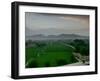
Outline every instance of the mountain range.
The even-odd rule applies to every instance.
[[[37,35],[26,36],[26,40],[58,40],[71,39],[89,39],[89,37],[87,36],[82,36],[75,34],[66,34],[52,35],[47,35],[39,34],[35,34]]]

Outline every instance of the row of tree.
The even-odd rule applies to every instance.
[[[75,50],[74,51],[79,53],[83,55],[89,55],[89,40],[83,40],[75,39],[74,41],[70,43],[71,45],[75,47]]]

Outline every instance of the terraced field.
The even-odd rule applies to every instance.
[[[26,46],[26,58],[25,65],[26,63],[26,68],[31,68],[46,67],[52,67],[65,65],[70,64],[77,62],[77,61],[73,55],[74,48],[68,45],[63,43],[64,42],[58,41],[48,41],[41,43],[44,45],[39,45],[38,41],[37,43],[33,43],[33,47],[32,45],[30,46]]]

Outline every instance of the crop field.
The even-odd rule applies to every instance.
[[[41,67],[51,67],[65,65],[77,62],[77,61],[74,57],[72,53],[73,53],[74,49],[70,46],[69,46],[66,44],[60,41],[44,41],[46,42],[42,41],[36,41],[38,42],[33,42],[28,46],[26,46],[26,58],[25,65],[26,63],[26,68],[32,68],[36,67],[34,68],[38,67],[36,68]]]

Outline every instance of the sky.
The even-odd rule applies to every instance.
[[[85,36],[89,36],[89,16],[87,15],[79,15],[63,14],[55,14],[39,13],[29,12],[25,12],[25,34],[28,36],[38,34],[51,35],[66,34],[76,34]]]

